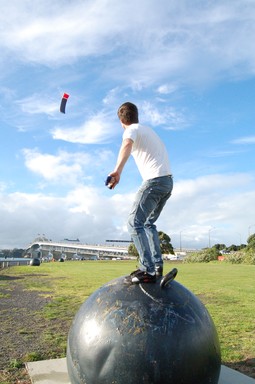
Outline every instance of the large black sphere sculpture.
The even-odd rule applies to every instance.
[[[123,277],[111,281],[93,293],[83,304],[75,317],[68,336],[67,355],[67,366],[71,384],[218,384],[221,364],[220,349],[216,329],[208,312],[199,299],[185,287],[174,281],[162,288],[159,282],[154,284],[126,285]]]
[[[30,261],[30,265],[33,266],[40,266],[41,263],[39,258],[34,258]]]

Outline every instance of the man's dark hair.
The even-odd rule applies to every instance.
[[[138,117],[138,108],[133,103],[129,102],[124,102],[119,108],[117,113],[120,120],[123,124],[128,125],[134,124],[139,122]]]

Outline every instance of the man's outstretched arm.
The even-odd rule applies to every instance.
[[[124,139],[121,146],[118,156],[116,165],[113,172],[112,172],[108,175],[113,177],[113,182],[110,182],[111,188],[113,188],[119,183],[122,171],[130,155],[132,150],[133,142],[131,139]]]

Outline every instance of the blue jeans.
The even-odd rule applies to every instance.
[[[139,255],[139,267],[140,269],[149,273],[154,273],[155,269],[155,265],[163,266],[163,261],[160,246],[159,238],[155,222],[158,218],[166,202],[171,194],[173,186],[173,181],[171,176],[169,175],[148,180],[143,183],[135,196],[135,200],[128,219],[128,229]]]

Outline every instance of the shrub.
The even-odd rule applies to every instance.
[[[249,249],[251,250],[245,251],[234,252],[225,256],[225,261],[234,264],[242,264],[240,263],[247,264],[255,265],[255,252],[253,249]]]
[[[224,261],[233,264],[248,264],[255,265],[255,251],[252,249],[248,250],[244,250],[233,252],[228,254],[224,254]],[[196,263],[209,262],[215,260],[217,260],[218,255],[214,248],[209,248],[211,249],[204,249],[204,250],[193,253],[192,253],[183,260],[184,263],[193,263],[198,262]]]
[[[207,263],[214,260],[217,260],[218,255],[218,251],[214,248],[209,248],[193,253],[186,257],[183,262],[186,263],[196,263],[194,262],[201,263]]]
[[[251,249],[249,250],[246,252],[245,252],[244,256],[245,254],[244,259],[244,263],[248,264],[252,264],[255,265],[255,251]]]
[[[26,360],[26,361],[30,362],[39,361],[44,359],[41,353],[37,352],[29,352],[31,353],[27,353],[25,358]]]
[[[20,368],[24,366],[23,362],[19,360],[15,359],[11,360],[9,365],[11,369],[12,368]]]
[[[224,261],[234,264],[240,264],[244,262],[244,258],[245,258],[244,252],[238,251],[240,252],[235,252],[225,255],[225,257]]]

